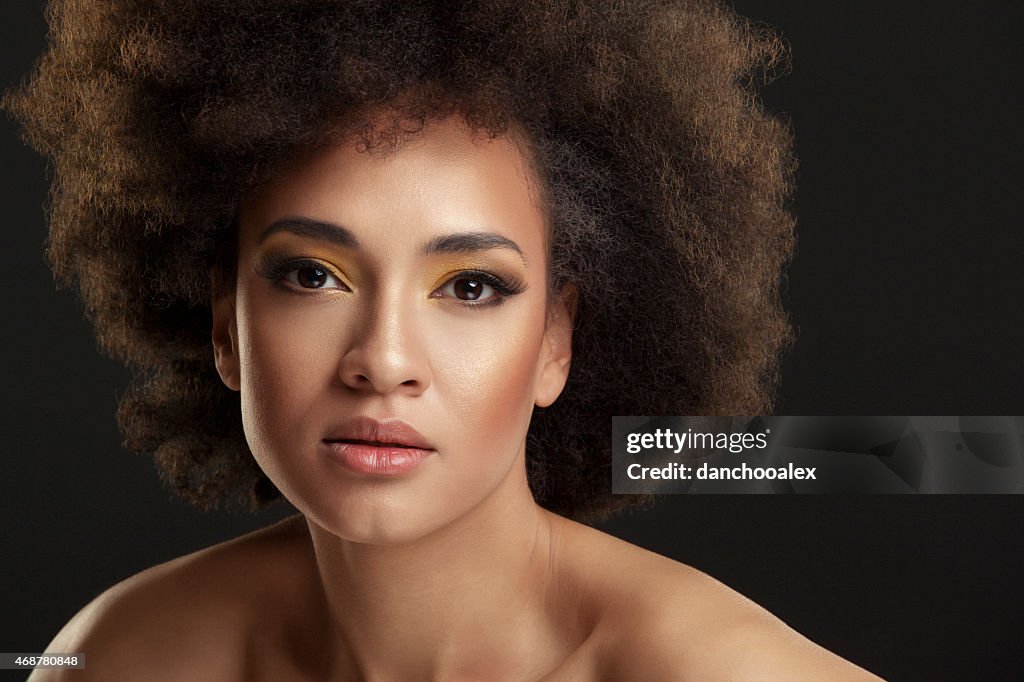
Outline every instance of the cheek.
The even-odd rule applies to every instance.
[[[462,330],[450,326],[437,332],[433,355],[434,382],[455,419],[465,427],[464,433],[497,442],[497,436],[516,438],[525,434],[533,407],[533,396],[543,328],[536,315],[525,309],[520,314],[494,315],[487,320],[466,320]]]
[[[245,432],[254,453],[262,465],[267,455],[281,449],[283,443],[295,442],[299,435],[298,429],[303,425],[302,415],[308,414],[331,381],[333,374],[332,357],[338,334],[318,315],[304,314],[298,307],[257,298],[249,299],[240,297],[238,313],[239,351],[241,362],[241,399]]]

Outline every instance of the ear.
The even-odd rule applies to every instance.
[[[225,286],[224,279],[215,269],[211,269],[210,274],[211,305],[212,311],[212,341],[214,349],[214,359],[217,370],[224,384],[231,390],[240,391],[240,366],[238,352],[238,339],[236,315],[236,299],[234,286]]]
[[[549,312],[539,361],[538,374],[535,390],[535,405],[542,408],[547,407],[554,403],[564,388],[569,372],[572,355],[572,337],[578,299],[578,290],[574,284],[570,283],[564,286],[553,301]]]

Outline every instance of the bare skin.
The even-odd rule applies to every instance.
[[[240,208],[238,277],[233,290],[215,293],[213,343],[217,368],[227,388],[240,392],[245,433],[256,461],[301,514],[269,528],[150,569],[112,588],[80,612],[50,644],[50,652],[86,652],[88,669],[77,679],[370,680],[861,680],[878,679],[808,641],[753,603],[700,572],[543,510],[533,499],[526,476],[525,438],[533,408],[553,404],[565,385],[571,361],[573,294],[569,289],[549,300],[546,283],[546,222],[527,162],[510,139],[482,140],[456,119],[433,122],[393,154],[373,157],[344,144],[299,159]],[[329,436],[346,415],[403,420],[421,433],[424,457],[415,467],[395,473],[368,472],[332,455]],[[58,673],[39,672],[33,679],[61,679]]]
[[[448,670],[360,671],[348,652],[331,651],[324,633],[331,629],[314,549],[305,519],[299,515],[262,530],[149,569],[108,590],[79,613],[50,644],[49,652],[86,651],[89,666],[83,671],[38,670],[31,680],[197,680],[394,680],[417,679],[456,680],[486,679],[505,680],[875,680],[879,679],[807,640],[751,601],[699,571],[541,510],[545,539],[540,550],[547,568],[543,593],[546,608],[535,629],[514,634],[513,641],[538,647],[511,661],[508,637],[477,653],[477,662]],[[508,629],[508,613],[489,619],[499,629]],[[432,616],[410,610],[405,617],[413,622]],[[476,593],[475,603],[490,603],[495,595]]]

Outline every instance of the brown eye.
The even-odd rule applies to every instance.
[[[348,287],[325,267],[313,262],[307,262],[293,267],[285,273],[284,280],[305,289],[337,289],[348,290]]]
[[[453,281],[453,290],[456,297],[463,300],[476,300],[480,298],[481,294],[486,286],[485,284],[476,280],[465,278],[461,278]]]
[[[323,286],[327,280],[328,274],[326,271],[318,267],[303,266],[296,270],[298,284],[306,288],[319,288]]]
[[[510,284],[502,278],[487,272],[471,270],[455,274],[431,294],[431,297],[453,299],[463,306],[468,307],[482,307],[501,304],[509,297],[520,293],[526,289],[525,284],[517,280]]]

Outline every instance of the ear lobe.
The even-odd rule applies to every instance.
[[[550,406],[559,397],[566,383],[571,364],[572,354],[572,337],[578,299],[578,291],[575,285],[570,283],[564,286],[553,303],[548,317],[541,354],[541,365],[535,393],[535,405],[542,408]]]
[[[215,366],[222,381],[230,390],[240,391],[240,375],[238,353],[235,291],[228,292],[220,289],[220,279],[215,272],[211,272],[212,344],[213,342]]]

